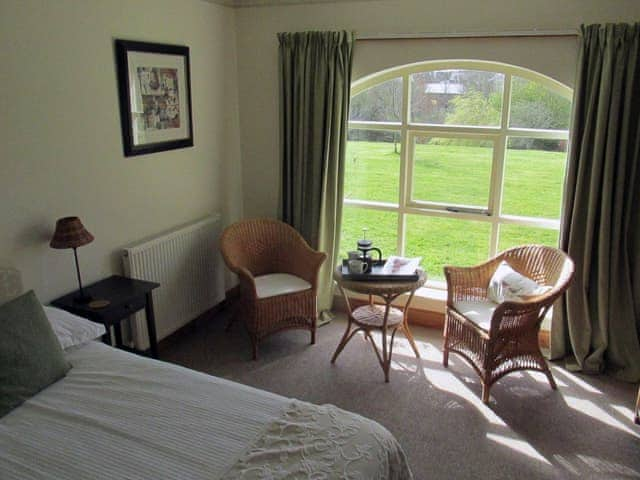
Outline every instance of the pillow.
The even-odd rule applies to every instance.
[[[527,297],[540,295],[546,292],[552,288],[548,286],[542,286],[531,279],[515,271],[506,261],[502,261],[493,275],[489,283],[488,294],[488,298],[496,303],[501,303],[507,301],[525,301]]]
[[[64,376],[71,367],[68,362],[39,301],[33,291],[30,291],[0,306],[0,418],[29,398]]]
[[[80,345],[100,337],[106,333],[105,327],[101,324],[96,323],[55,307],[44,306],[44,311],[58,340],[62,348],[66,349],[70,347]]]

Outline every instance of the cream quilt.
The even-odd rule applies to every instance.
[[[208,479],[410,479],[411,475],[401,448],[389,432],[377,423],[331,406],[314,406],[173,365],[137,356],[95,342],[91,342],[66,354],[73,367],[66,377],[38,394],[0,420],[0,476],[3,480],[26,479]]]

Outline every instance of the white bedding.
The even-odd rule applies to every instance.
[[[96,342],[90,342],[66,353],[73,367],[65,377],[32,398],[0,420],[0,476],[3,480],[24,479],[189,479],[249,478],[246,461],[255,462],[262,443],[274,440],[269,431],[285,422],[293,407],[301,405],[307,410],[329,407],[316,407],[201,373],[127,353]],[[349,466],[359,470],[362,478],[411,478],[402,451],[390,434],[376,423],[331,407],[330,412],[339,412],[339,417],[361,426],[357,446],[334,442],[342,453],[371,449],[370,464]],[[307,466],[317,452],[308,450],[308,446],[301,449]],[[275,455],[275,462],[282,462],[282,456]],[[369,440],[362,440],[367,432],[371,432]],[[286,445],[293,445],[293,439],[287,439]],[[327,438],[334,434],[326,429]],[[344,478],[336,472],[335,478]]]

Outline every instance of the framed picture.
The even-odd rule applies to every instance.
[[[115,40],[121,120],[124,152],[125,157],[193,146],[189,53],[189,47],[122,40]]]

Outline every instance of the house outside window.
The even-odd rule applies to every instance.
[[[532,243],[556,246],[558,242],[560,213],[565,170],[572,90],[555,80],[530,70],[500,63],[473,61],[437,61],[400,67],[365,78],[352,86],[348,142],[346,155],[341,255],[354,248],[365,227],[369,238],[383,250],[384,255],[420,256],[433,286],[445,279],[442,268],[446,264],[465,266],[479,263],[509,247]]]

